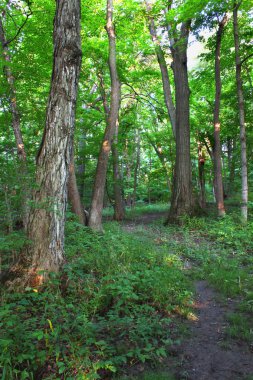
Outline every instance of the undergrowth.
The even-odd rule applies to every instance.
[[[130,370],[141,363],[161,363],[170,351],[170,346],[177,343],[179,335],[175,315],[191,317],[190,309],[193,297],[191,283],[194,278],[205,278],[226,297],[234,298],[238,296],[238,308],[228,316],[229,326],[227,333],[229,337],[242,339],[252,346],[253,340],[253,328],[251,315],[253,310],[253,223],[249,222],[246,226],[240,225],[238,214],[232,214],[222,219],[208,218],[184,218],[180,226],[162,226],[160,220],[148,226],[131,225],[129,232],[116,223],[105,223],[105,234],[97,234],[71,220],[67,223],[66,234],[66,251],[67,261],[61,279],[53,276],[45,289],[27,288],[25,294],[11,294],[2,292],[2,307],[0,313],[1,338],[0,343],[0,357],[1,375],[3,380],[22,379],[36,380],[63,379],[69,380],[90,379],[135,379]],[[23,244],[27,244],[21,234],[19,240],[12,245],[11,238],[2,239],[2,253],[16,254]],[[162,379],[163,373],[142,374],[138,379]],[[139,216],[141,211],[137,210],[131,217]],[[186,270],[189,261],[191,270]]]
[[[137,238],[125,232],[115,223],[108,223],[105,227],[106,233],[102,235],[94,233],[71,220],[67,223],[66,236],[66,253],[67,259],[62,278],[52,277],[46,288],[42,289],[27,288],[24,294],[2,293],[2,307],[0,313],[1,338],[0,343],[0,363],[2,380],[22,379],[67,379],[108,379],[140,362],[150,361],[155,363],[162,361],[169,351],[170,345],[176,343],[178,338],[175,327],[175,313],[187,315],[191,301],[191,293],[188,282],[181,269],[181,262],[172,258],[168,259],[170,254],[166,249],[162,250],[157,248],[156,244],[145,244]]]

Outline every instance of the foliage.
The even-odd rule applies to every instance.
[[[68,262],[64,269],[63,279],[52,276],[49,285],[44,289],[27,288],[25,294],[2,294],[1,323],[1,358],[2,378],[10,380],[17,378],[28,379],[85,378],[90,379],[103,378],[129,364],[159,360],[166,356],[170,346],[177,339],[173,314],[180,309],[185,310],[189,309],[191,294],[188,283],[181,271],[180,262],[172,258],[168,261],[169,253],[156,248],[155,244],[147,246],[127,233],[123,233],[119,226],[111,223],[106,224],[106,235],[95,234],[72,220],[67,224],[66,251]]]

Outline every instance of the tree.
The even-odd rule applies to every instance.
[[[182,23],[180,27],[180,32],[174,31],[174,35],[171,35],[171,49],[173,60],[173,65],[172,65],[174,76],[176,103],[176,158],[171,205],[167,222],[170,221],[177,220],[180,216],[193,214],[194,210],[194,203],[192,191],[191,165],[190,152],[190,130],[189,107],[189,99],[190,93],[188,80],[187,61],[187,51],[190,23],[192,22],[189,20]]]
[[[240,56],[240,42],[239,38],[238,15],[238,11],[241,1],[237,3],[235,0],[234,4],[233,15],[233,26],[234,36],[235,54],[236,76],[237,95],[238,99],[239,114],[240,132],[241,154],[241,214],[243,222],[247,222],[248,206],[248,191],[247,158],[246,135],[245,121],[244,98],[243,92],[241,71],[242,69],[242,62]]]
[[[102,214],[107,168],[109,155],[111,150],[112,141],[115,133],[116,124],[118,119],[120,102],[120,82],[118,76],[116,58],[116,37],[113,22],[113,0],[107,0],[107,22],[106,26],[109,42],[109,63],[111,82],[111,97],[109,114],[105,132],[99,155],[98,160],[94,185],[89,221],[88,226],[95,230],[102,231]]]
[[[36,183],[37,187],[33,195],[33,206],[30,212],[27,231],[28,237],[33,242],[21,256],[19,262],[10,269],[10,275],[17,277],[15,283],[22,287],[28,284],[35,286],[43,282],[51,271],[58,272],[64,262],[64,233],[68,174],[73,142],[77,90],[81,61],[80,20],[80,0],[57,0],[54,24],[54,59],[50,93],[47,106],[46,121],[43,137],[37,157]]]
[[[163,88],[164,98],[173,131],[174,137],[176,136],[176,119],[175,108],[172,96],[169,75],[164,53],[157,35],[154,19],[151,15],[152,8],[148,0],[145,0],[147,10],[149,14],[149,29],[151,37],[155,47],[155,50],[160,69],[162,77]]]
[[[68,200],[70,204],[71,208],[71,211],[76,215],[78,219],[81,224],[87,224],[86,215],[84,211],[84,207],[82,205],[80,195],[77,184],[75,169],[74,153],[74,149],[72,149],[70,162],[69,169],[69,175],[67,189],[68,187]]]
[[[214,171],[214,187],[217,207],[219,216],[225,216],[224,197],[223,191],[222,170],[221,153],[220,130],[220,108],[221,86],[222,86],[220,70],[221,50],[221,43],[223,31],[226,24],[228,20],[228,16],[226,12],[222,19],[219,23],[218,29],[216,34],[215,57],[215,85],[216,89],[215,94],[214,119],[214,147],[213,151]]]

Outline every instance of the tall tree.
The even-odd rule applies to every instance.
[[[116,37],[113,22],[113,0],[107,0],[107,20],[106,27],[109,43],[109,65],[111,81],[111,94],[109,115],[98,159],[93,191],[92,201],[89,220],[89,225],[92,229],[100,231],[102,230],[102,215],[104,195],[108,162],[110,152],[113,138],[114,138],[116,125],[119,116],[120,96],[121,98],[120,91],[121,85],[118,76],[116,58]]]
[[[175,108],[172,96],[170,80],[168,70],[167,64],[165,59],[165,55],[158,37],[155,25],[154,19],[151,14],[152,10],[152,6],[148,0],[145,0],[149,21],[149,29],[152,40],[154,44],[156,54],[160,69],[162,77],[163,89],[165,104],[167,109],[173,132],[175,138],[176,134],[176,119]]]
[[[221,46],[222,36],[224,28],[227,23],[228,19],[227,12],[219,23],[218,28],[216,35],[215,56],[215,95],[214,118],[214,146],[213,151],[214,173],[214,185],[215,195],[218,213],[219,216],[225,216],[224,198],[223,190],[222,169],[221,150],[220,131],[220,104],[222,83],[221,80]]]
[[[37,188],[33,196],[33,207],[30,212],[28,227],[28,238],[33,241],[29,248],[21,255],[18,263],[11,268],[10,274],[17,277],[16,284],[22,287],[27,284],[35,286],[43,282],[51,271],[58,272],[64,261],[64,238],[65,216],[67,196],[67,185],[74,131],[77,90],[81,61],[80,20],[80,0],[57,0],[54,24],[54,58],[50,92],[47,109],[46,120],[43,137],[37,157],[37,167],[36,178]]]
[[[246,134],[245,121],[244,98],[242,82],[242,78],[241,74],[242,64],[240,56],[240,41],[239,37],[238,14],[238,10],[240,5],[242,1],[238,2],[234,1],[233,18],[233,24],[234,38],[235,54],[236,76],[237,94],[239,110],[240,135],[241,151],[241,214],[243,222],[247,222],[248,206],[248,190],[247,157]]]
[[[189,99],[190,93],[188,80],[187,59],[187,51],[190,25],[191,21],[189,20],[180,24],[180,31],[174,30],[170,31],[171,50],[173,59],[172,69],[173,68],[175,88],[176,102],[176,159],[174,175],[171,205],[167,222],[168,221],[176,221],[181,215],[191,215],[194,210],[194,201],[192,191],[192,178],[191,169],[190,146],[190,129],[189,106]]]

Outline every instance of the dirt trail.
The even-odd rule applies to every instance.
[[[244,379],[253,374],[253,355],[244,342],[226,341],[224,334],[227,326],[226,315],[234,310],[234,305],[232,301],[228,300],[226,305],[222,305],[217,299],[218,294],[212,290],[206,281],[200,281],[196,283],[197,301],[195,307],[198,320],[190,324],[191,338],[182,344],[179,354],[182,364],[177,379],[200,380],[235,380]]]
[[[194,321],[189,322],[189,328],[191,333],[191,337],[185,340],[176,351],[176,361],[181,364],[175,369],[174,364],[168,366],[168,372],[174,372],[177,379],[184,380],[253,380],[253,354],[249,349],[245,342],[227,339],[225,335],[225,331],[228,326],[227,315],[235,310],[235,301],[227,298],[226,303],[218,302],[219,296],[209,285],[206,281],[199,281],[195,283],[196,292],[195,313],[198,319]],[[164,213],[154,213],[140,216],[131,221],[124,223],[123,228],[133,234],[137,225],[145,225],[146,229],[148,224],[166,215]]]

